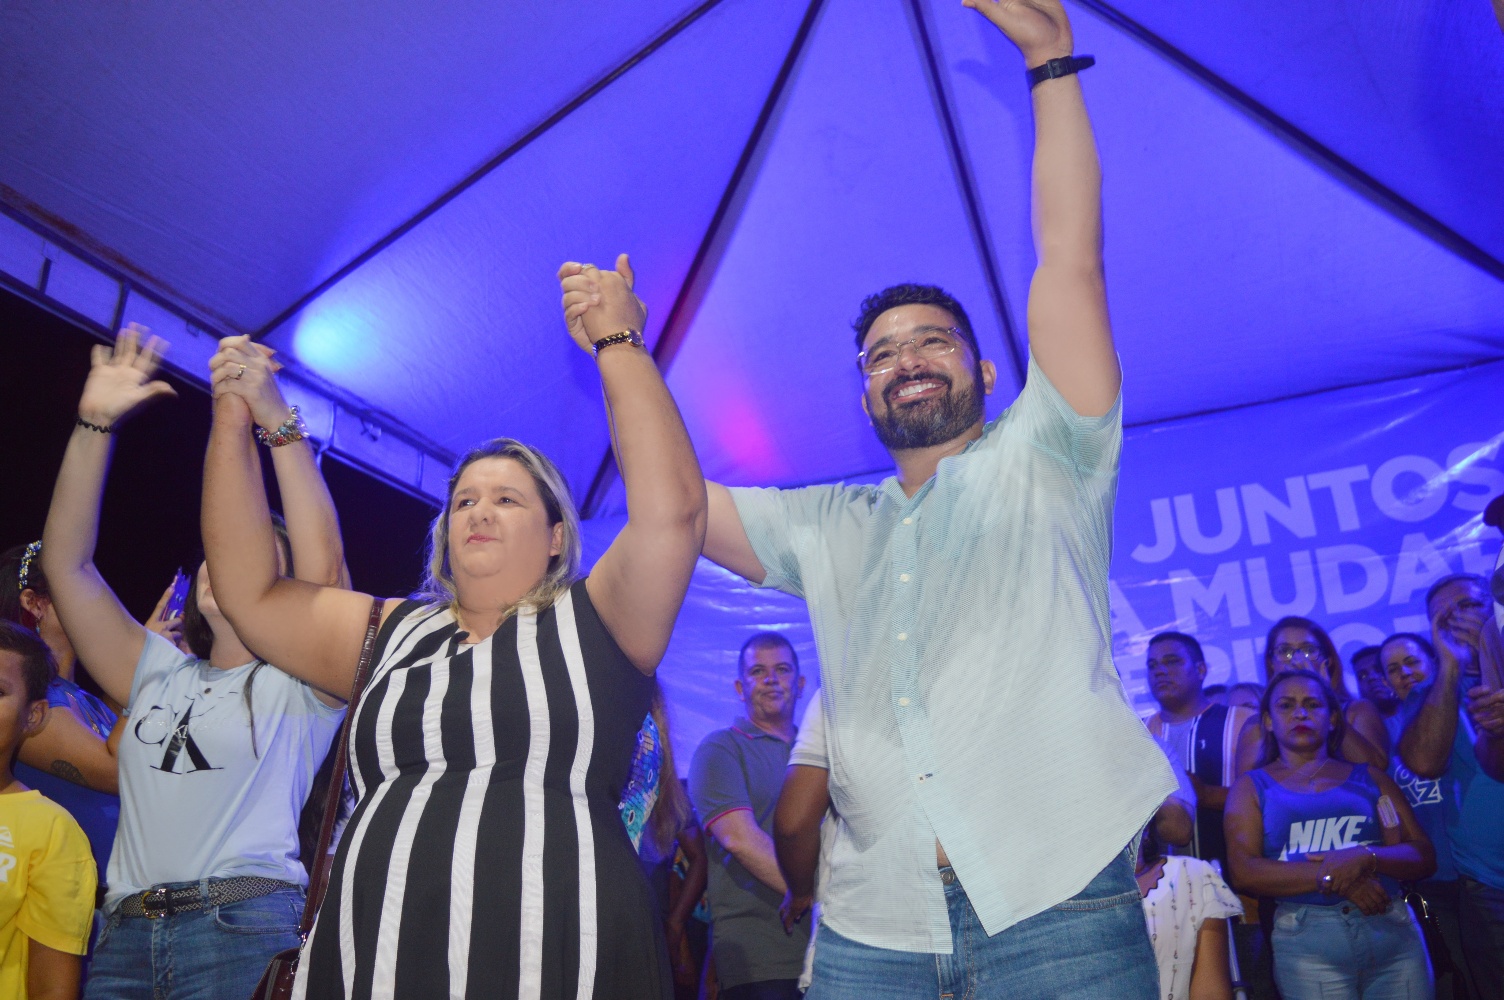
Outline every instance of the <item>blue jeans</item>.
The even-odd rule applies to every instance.
[[[1365,916],[1353,904],[1315,905],[1279,904],[1272,936],[1276,983],[1285,1000],[1429,1000],[1434,996],[1432,975],[1423,940],[1407,904],[1397,899],[1384,914]]]
[[[949,1000],[1060,1000],[1159,1000],[1158,972],[1131,863],[1127,851],[1104,868],[1081,893],[1063,903],[988,937],[957,879],[952,874],[945,887],[952,937],[952,955],[896,951],[859,944],[821,925],[815,950],[813,979],[805,1000],[912,1000],[939,997]]]
[[[248,1000],[273,954],[299,945],[298,928],[304,901],[303,890],[290,888],[245,901],[157,918],[123,917],[117,912],[106,918],[98,940],[84,996],[92,1000]]]

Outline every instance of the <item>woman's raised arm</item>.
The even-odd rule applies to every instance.
[[[591,572],[587,585],[592,600],[616,642],[642,672],[652,674],[663,656],[704,540],[707,504],[705,482],[681,417],[650,352],[631,343],[616,343],[602,348],[597,356],[612,439],[627,498],[628,522]],[[604,338],[629,331],[641,334],[646,320],[646,309],[632,291],[634,277],[626,255],[619,256],[615,271],[601,271],[590,265],[566,264],[559,271],[571,336],[587,351]]]
[[[275,374],[279,367],[268,348],[251,342],[248,336],[222,338],[218,351],[210,360],[211,384],[223,386],[224,391],[245,398],[255,424],[270,436],[287,427],[297,428],[292,439],[269,449],[281,499],[292,556],[291,578],[326,586],[350,587],[337,512],[319,469],[310,438],[294,436],[301,431],[301,422],[283,397]],[[254,452],[256,447],[248,433],[246,447]]]
[[[344,589],[278,576],[275,539],[257,457],[250,442],[252,415],[245,398],[225,388],[226,378],[215,381],[214,418],[206,460],[202,518],[204,545],[216,602],[245,645],[273,665],[340,699],[349,697],[372,598]]]
[[[113,348],[101,344],[93,349],[91,369],[79,402],[78,423],[66,447],[44,529],[41,561],[59,618],[77,654],[101,688],[120,705],[128,702],[135,668],[145,641],[145,629],[129,614],[94,566],[102,496],[117,426],[138,409],[157,397],[176,395],[167,383],[152,379],[167,344],[133,323],[120,332]]]

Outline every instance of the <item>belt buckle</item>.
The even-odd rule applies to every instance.
[[[171,914],[172,908],[168,889],[164,887],[145,891],[141,895],[141,904],[144,916],[151,920],[159,919]],[[161,907],[154,911],[153,907]]]

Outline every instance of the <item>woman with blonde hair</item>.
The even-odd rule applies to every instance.
[[[542,453],[511,439],[497,439],[464,455],[447,484],[445,507],[433,524],[428,581],[418,600],[384,600],[369,680],[354,711],[349,747],[357,804],[337,849],[328,891],[298,969],[294,996],[666,997],[669,988],[664,946],[630,839],[617,811],[639,727],[649,708],[652,684],[702,544],[707,500],[701,472],[674,402],[640,336],[645,318],[624,254],[613,273],[569,264],[561,274],[569,333],[597,359],[628,504],[627,524],[585,580],[578,579],[580,541],[577,515],[559,471]],[[206,472],[203,527],[220,606],[254,646],[292,673],[334,695],[350,696],[372,598],[277,577],[265,497],[241,443],[249,417],[239,399],[223,393],[217,398]]]

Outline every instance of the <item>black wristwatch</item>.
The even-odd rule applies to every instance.
[[[1077,73],[1095,65],[1096,59],[1090,55],[1084,55],[1051,59],[1037,67],[1026,71],[1026,78],[1031,90],[1041,82]]]

